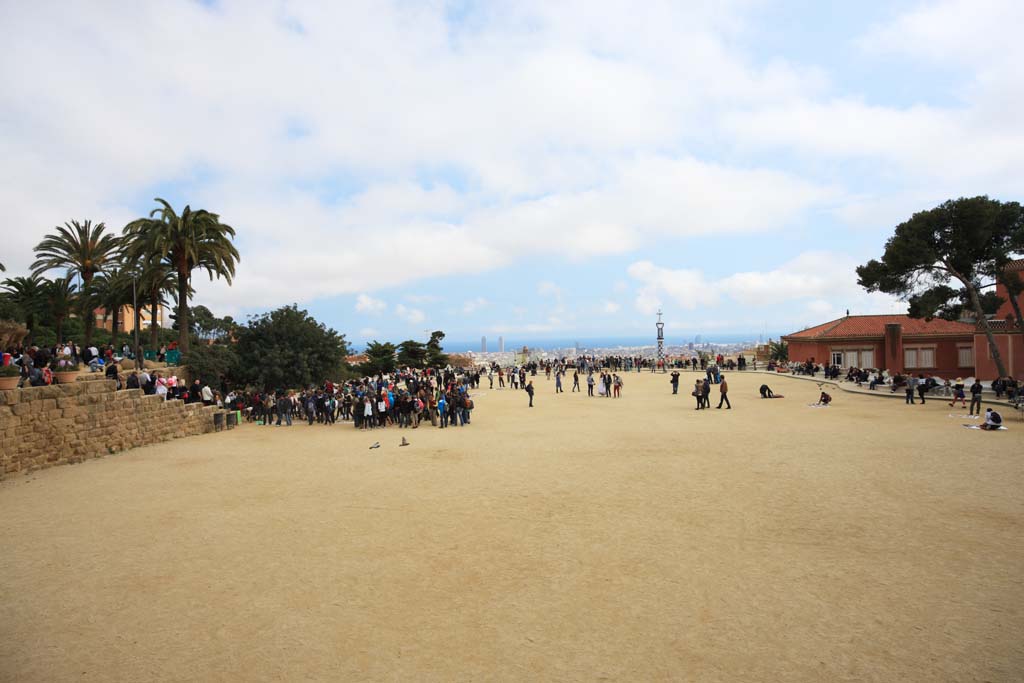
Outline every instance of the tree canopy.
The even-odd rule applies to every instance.
[[[395,355],[397,350],[395,345],[387,342],[382,343],[374,341],[368,344],[365,351],[368,359],[360,368],[366,375],[373,375],[390,372],[394,370],[396,366]]]
[[[179,321],[179,346],[184,353],[189,347],[188,299],[191,295],[191,272],[196,269],[206,270],[211,279],[215,277],[224,278],[230,285],[235,273],[235,267],[240,257],[233,243],[235,232],[231,226],[220,222],[219,215],[202,209],[193,210],[187,205],[179,215],[164,199],[155,198],[160,206],[152,211],[148,218],[140,218],[128,224],[124,229],[125,251],[131,259],[159,259],[171,266],[177,274],[177,313]]]
[[[1006,376],[1006,371],[986,316],[1001,303],[982,290],[993,285],[1014,253],[1019,253],[1024,243],[1024,214],[1019,203],[994,201],[986,196],[948,200],[934,209],[915,213],[910,219],[896,227],[880,260],[873,259],[857,268],[859,284],[869,291],[881,291],[908,300],[910,316],[926,318],[940,316],[955,319],[968,312],[987,336],[992,358],[1001,376]]]
[[[412,340],[407,340],[402,342],[398,346],[398,352],[397,363],[400,368],[408,367],[416,369],[423,369],[427,356],[427,349],[425,344]]]
[[[237,328],[238,339],[235,348],[238,358],[238,377],[240,381],[265,389],[308,386],[319,383],[328,378],[337,378],[349,349],[344,336],[318,322],[305,311],[291,305],[251,318],[246,325]]]

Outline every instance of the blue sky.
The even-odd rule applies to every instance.
[[[1017,201],[1024,182],[1024,90],[1021,4],[1004,0],[864,3],[779,2],[655,3],[565,2],[296,3],[219,1],[51,7],[32,2],[7,7],[0,33],[11,57],[0,62],[0,198],[8,211],[0,258],[13,276],[26,271],[33,246],[52,226],[74,218],[100,220],[117,229],[152,208],[154,196],[215,211],[237,229],[242,260],[234,286],[197,280],[197,302],[239,317],[295,301],[358,344],[372,338],[400,340],[437,328],[457,340],[616,337],[649,334],[657,308],[664,310],[669,338],[742,333],[783,333],[844,314],[901,311],[904,304],[857,288],[854,266],[879,255],[895,224],[950,197],[981,194]]]

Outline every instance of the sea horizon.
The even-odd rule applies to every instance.
[[[509,353],[526,346],[533,350],[550,350],[574,348],[578,345],[582,349],[613,349],[621,347],[628,347],[656,346],[658,340],[652,335],[648,337],[638,336],[593,336],[540,338],[534,337],[505,337],[504,342],[504,350]],[[685,347],[692,343],[696,345],[730,345],[747,343],[756,344],[760,339],[762,343],[769,338],[762,333],[721,333],[712,335],[696,335],[685,337],[674,336],[665,338],[664,342],[666,347]],[[454,353],[481,352],[481,339],[469,341],[465,340],[445,340],[442,345],[446,353]],[[499,352],[497,336],[487,336],[487,353]],[[354,348],[365,350],[367,342],[352,344]],[[770,338],[777,339],[779,335],[771,335]]]

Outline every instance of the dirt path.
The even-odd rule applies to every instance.
[[[696,375],[684,372],[680,395],[671,397],[667,375],[628,374],[622,400],[560,394],[540,375],[535,409],[527,409],[525,393],[481,389],[470,428],[356,432],[349,426],[250,427],[140,449],[78,466],[56,468],[0,484],[0,679],[13,681],[180,680],[384,680],[1017,681],[1024,678],[1024,465],[1024,422],[994,434],[964,429],[941,401],[922,407],[840,393],[831,409],[808,408],[818,394],[814,384],[780,378],[771,383],[786,399],[763,402],[755,393],[764,376],[729,375],[734,410],[694,411],[688,388]]]

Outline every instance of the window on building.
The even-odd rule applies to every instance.
[[[842,366],[844,365],[843,352],[841,351],[832,351],[831,356],[831,365],[837,365]]]
[[[973,347],[958,347],[958,367],[963,368],[973,368],[975,364],[974,361],[974,351]]]
[[[905,356],[904,368],[913,368],[930,369],[935,367],[935,348],[912,348],[904,350]]]
[[[860,353],[860,368],[874,368],[873,350],[862,350]]]

